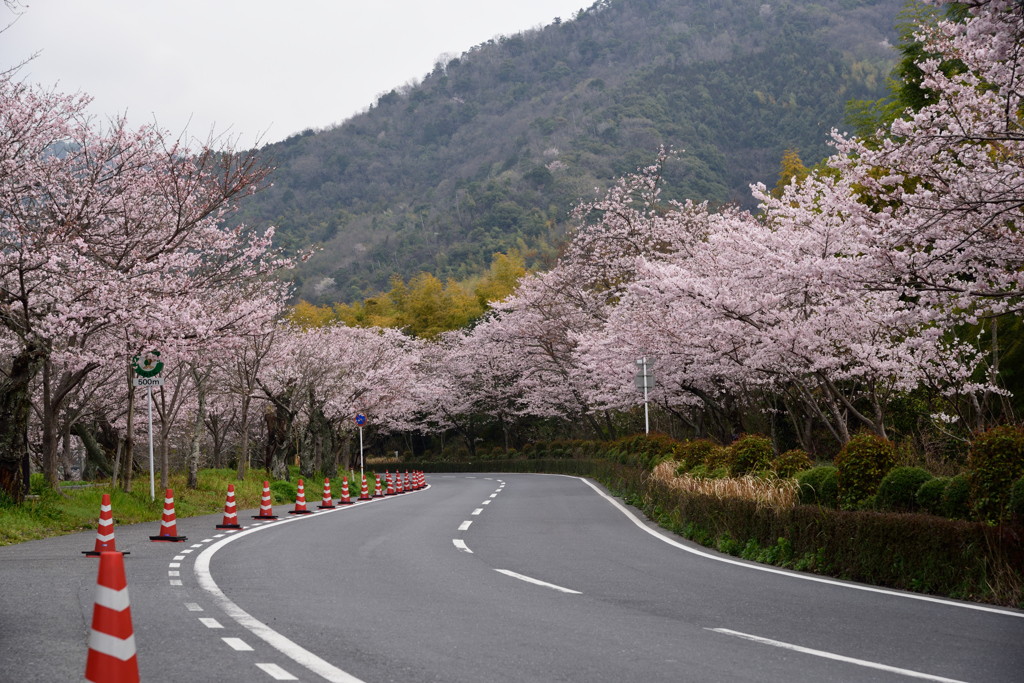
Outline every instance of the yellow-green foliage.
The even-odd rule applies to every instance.
[[[788,478],[793,477],[799,472],[813,468],[813,462],[805,451],[798,449],[792,449],[781,454],[774,460],[772,468],[780,478]]]
[[[883,478],[895,465],[895,449],[890,441],[874,434],[863,432],[851,438],[836,457],[835,462],[840,503],[845,507],[852,508],[865,499],[875,494]]]
[[[457,282],[451,279],[444,283],[430,273],[420,273],[406,282],[399,276],[392,277],[389,292],[366,298],[360,303],[318,306],[300,301],[289,314],[289,320],[299,328],[306,329],[341,323],[353,327],[373,327],[400,328],[419,338],[431,338],[445,331],[464,328],[483,314],[491,304],[510,295],[526,272],[523,258],[517,249],[513,249],[507,254],[494,254],[490,270],[485,278]]]
[[[735,477],[740,477],[753,472],[764,471],[770,469],[774,453],[770,439],[764,436],[756,434],[745,434],[729,447],[731,454],[731,474]]]
[[[1011,488],[1014,482],[1024,474],[1024,429],[1008,426],[1000,426],[977,435],[973,442],[968,462],[968,468],[970,472],[971,496],[974,509],[980,518],[997,523],[1008,516]]]

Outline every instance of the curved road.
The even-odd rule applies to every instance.
[[[557,475],[437,475],[428,475],[429,489],[296,519],[277,506],[281,520],[229,534],[214,530],[214,516],[179,520],[179,532],[190,536],[187,544],[148,543],[154,524],[117,528],[118,545],[133,552],[125,559],[143,681],[301,680],[346,682],[491,681],[1021,681],[1024,668],[1024,612],[882,590],[741,562],[656,530],[589,481]],[[0,548],[0,670],[4,681],[82,680],[96,563],[71,554],[91,546],[91,533]]]

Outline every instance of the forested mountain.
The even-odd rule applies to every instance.
[[[242,204],[241,220],[278,226],[278,243],[290,249],[321,243],[324,249],[300,269],[296,280],[303,298],[313,302],[352,301],[388,286],[389,277],[427,271],[440,277],[463,279],[488,268],[493,253],[518,247],[531,267],[551,262],[566,227],[571,206],[620,176],[652,161],[661,144],[680,153],[666,164],[664,197],[752,206],[748,184],[760,181],[773,186],[784,151],[795,148],[809,165],[826,156],[829,129],[842,126],[846,101],[877,98],[885,94],[885,78],[894,62],[895,22],[902,0],[835,0],[772,2],[753,0],[601,0],[569,20],[483,43],[460,55],[440,58],[431,74],[383,95],[363,113],[327,130],[303,132],[262,150],[277,167],[273,187]],[[323,87],[345,87],[342,73]]]

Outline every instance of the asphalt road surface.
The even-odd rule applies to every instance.
[[[149,543],[159,523],[116,527],[117,547],[131,551],[125,562],[142,681],[314,681],[363,682],[676,681],[1024,681],[1024,612],[881,589],[743,562],[660,531],[591,482],[574,477],[524,474],[427,475],[428,489],[302,517],[286,515],[288,505],[274,508],[281,521],[250,525],[252,511],[238,512],[247,529],[232,534],[215,529],[219,515],[177,520],[185,544]],[[0,548],[0,682],[83,680],[97,563],[78,552],[92,547],[94,531]]]

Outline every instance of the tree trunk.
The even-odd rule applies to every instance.
[[[188,465],[188,478],[187,487],[194,490],[198,488],[198,469],[201,454],[200,450],[201,442],[205,432],[206,392],[206,378],[202,376],[194,362],[191,367],[193,378],[196,384],[198,405],[194,426]]]
[[[30,347],[14,357],[9,375],[0,381],[0,488],[16,502],[21,502],[28,489],[24,467],[28,462],[28,424],[31,404],[30,393],[30,384],[43,362],[43,352],[35,347]]]
[[[248,416],[249,400],[246,396],[242,401],[241,412],[241,438],[240,451],[237,468],[237,480],[241,481],[245,479],[247,465],[249,444],[249,433]]]
[[[349,431],[345,431],[342,441],[341,454],[341,463],[343,468],[346,472],[351,470],[351,434]]]
[[[86,460],[89,465],[97,470],[105,476],[111,476],[117,463],[112,466],[106,451],[98,442],[94,436],[84,424],[80,423],[75,423],[72,427],[73,431],[81,440],[86,451]],[[83,468],[83,476],[85,472],[85,468]]]
[[[161,489],[166,490],[169,485],[169,438],[170,434],[162,428],[160,436],[160,456],[161,478]]]
[[[42,466],[45,483],[56,490],[59,485],[56,430],[54,422],[54,409],[51,398],[51,382],[52,368],[49,359],[43,362],[42,402],[41,419],[42,442]]]

